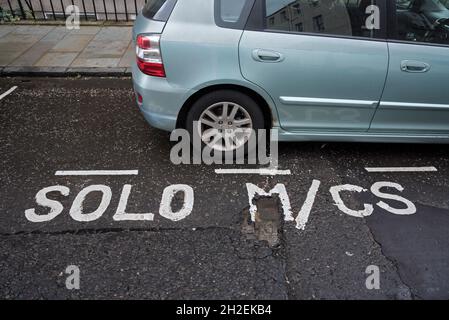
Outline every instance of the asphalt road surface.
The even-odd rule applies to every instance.
[[[115,298],[164,299],[449,299],[449,145],[411,145],[340,143],[281,143],[279,147],[280,170],[290,170],[291,175],[218,174],[214,171],[223,166],[191,165],[175,165],[171,163],[169,134],[149,127],[135,105],[130,79],[50,79],[1,78],[0,95],[14,86],[18,88],[0,101],[0,298],[15,299]],[[279,184],[285,186],[294,218],[309,205],[310,213],[304,228],[299,229],[294,221],[285,221],[282,206],[254,225],[248,218],[249,197],[247,183],[268,191]],[[178,220],[161,212],[163,190],[174,185],[184,185],[193,188],[192,210]],[[131,221],[117,221],[117,213],[124,186],[132,186],[126,206],[126,213],[147,213]],[[58,201],[63,207],[54,207],[54,217],[49,217],[50,208],[36,204],[36,195],[42,190],[54,186],[60,189],[48,193],[48,198]],[[131,175],[56,175],[56,171],[135,170]],[[279,244],[270,245],[254,230],[271,220],[279,227],[273,233]],[[435,167],[436,171],[408,172],[367,172],[366,167]],[[188,196],[180,192],[169,206],[173,212],[184,211]],[[69,290],[66,285],[71,275],[68,265],[79,269],[79,289]],[[111,201],[102,204],[102,192],[90,192],[82,202],[82,190],[93,186],[110,192]],[[340,207],[329,189],[350,184],[353,189],[342,191]],[[315,199],[308,197],[312,185],[320,181]],[[379,182],[385,182],[380,189],[384,196],[369,190]],[[362,218],[355,213],[365,209],[374,211]],[[378,286],[372,281],[380,270]],[[364,190],[354,191],[354,185]],[[99,206],[106,211],[98,213]]]

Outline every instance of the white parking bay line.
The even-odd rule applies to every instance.
[[[82,171],[58,171],[54,174],[57,176],[117,176],[134,175],[138,175],[138,170],[86,170]]]
[[[9,89],[9,90],[4,93],[0,95],[0,100],[1,100],[10,94],[18,88],[17,86],[13,86],[13,87]]]
[[[364,169],[368,172],[374,173],[383,172],[436,172],[438,171],[436,167],[430,166],[428,167],[367,167]]]
[[[215,172],[217,174],[243,174],[264,175],[273,176],[278,175],[291,175],[291,171],[289,170],[266,169],[265,169],[216,169]]]

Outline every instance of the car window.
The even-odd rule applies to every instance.
[[[377,1],[355,0],[265,0],[265,30],[278,30],[292,32],[298,32],[317,33],[348,36],[373,37],[375,28],[380,29],[380,17],[376,16],[371,19],[369,18],[374,13],[369,6]]]
[[[236,22],[239,20],[243,10],[246,0],[227,0],[225,1],[220,1],[220,16],[222,21],[227,22]]]
[[[145,17],[153,20],[162,21],[166,22],[168,19],[177,1],[178,0],[149,0],[142,9],[142,13]]]
[[[437,0],[411,0],[407,1],[401,0],[397,0],[396,7],[397,30],[396,39],[414,42],[424,42],[440,44],[449,44],[449,1]]]
[[[243,29],[255,0],[215,0],[215,21],[218,26],[226,28]]]

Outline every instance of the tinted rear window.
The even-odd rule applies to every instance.
[[[254,10],[252,15],[262,17],[261,21],[255,18],[249,21],[261,22],[259,26],[248,25],[248,29],[288,32],[291,33],[306,33],[369,38],[381,37],[382,29],[380,14],[375,14],[374,8],[378,9],[382,2],[381,0],[257,0],[259,4],[255,6],[260,10]],[[380,23],[378,27],[372,24],[376,20]]]
[[[177,1],[178,0],[149,0],[144,7],[142,11],[143,16],[150,19],[160,21],[167,21]]]

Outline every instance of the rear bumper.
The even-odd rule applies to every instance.
[[[165,115],[161,114],[157,114],[147,110],[140,106],[139,108],[145,119],[152,127],[171,132],[172,131],[176,128],[177,119],[172,117],[168,117]]]
[[[188,93],[187,89],[172,86],[165,78],[152,77],[144,74],[138,69],[136,64],[133,64],[132,72],[133,76],[133,84],[135,92],[141,95],[143,99],[143,103],[138,105],[145,118],[150,125],[156,128],[167,131],[171,131],[175,129],[177,123],[178,115]]]

